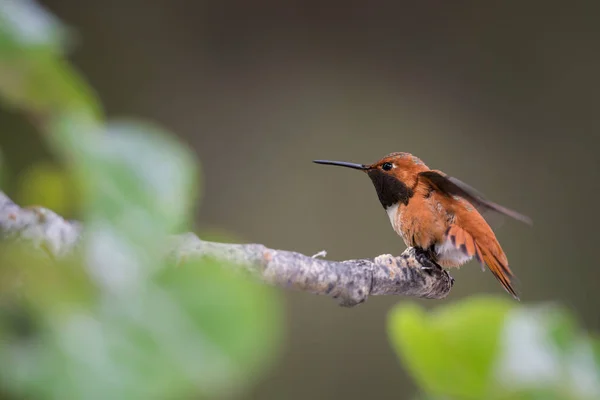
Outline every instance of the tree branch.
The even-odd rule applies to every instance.
[[[229,244],[204,241],[192,233],[175,236],[169,243],[169,256],[180,262],[191,257],[211,257],[241,266],[268,283],[281,287],[296,289],[339,299],[342,306],[354,306],[363,302],[371,295],[400,295],[439,299],[446,297],[450,291],[454,281],[448,273],[431,260],[426,253],[414,248],[408,248],[401,256],[381,255],[373,259],[363,259],[343,261],[329,261],[289,251],[271,249],[259,244]],[[4,239],[24,240],[45,251],[55,258],[59,258],[71,252],[77,244],[82,232],[82,225],[75,221],[67,221],[52,211],[41,207],[21,208],[0,191],[0,237]]]

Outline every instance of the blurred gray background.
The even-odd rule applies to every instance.
[[[200,157],[203,170],[203,197],[198,209],[197,225],[200,232],[227,232],[240,240],[312,254],[326,248],[329,258],[345,259],[401,252],[405,245],[393,232],[367,177],[354,171],[312,165],[311,159],[324,158],[369,163],[392,151],[411,151],[428,164],[466,181],[497,202],[534,217],[533,229],[507,219],[496,232],[519,278],[523,302],[557,301],[576,311],[588,329],[600,329],[599,300],[600,264],[598,260],[600,140],[600,2],[508,2],[296,1],[47,0],[43,3],[78,33],[71,59],[96,89],[110,117],[135,116],[157,122],[182,138]],[[300,293],[286,293],[287,343],[281,359],[248,397],[253,399],[362,398],[410,398],[415,388],[388,345],[384,323],[389,309],[404,298],[373,298],[356,309],[342,309],[329,299]],[[18,176],[32,164],[52,158],[31,127],[19,114],[0,112],[0,144],[13,174],[7,192],[14,191]],[[505,294],[493,278],[473,263],[453,273],[458,282],[447,300],[420,302],[430,307],[477,293]]]

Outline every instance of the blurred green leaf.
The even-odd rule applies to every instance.
[[[203,386],[210,387],[209,383],[224,389],[235,390],[237,385],[247,383],[250,378],[255,378],[272,359],[280,344],[281,332],[282,303],[276,292],[271,288],[255,282],[246,275],[233,271],[232,267],[223,268],[222,264],[212,260],[205,260],[201,262],[193,261],[174,268],[166,268],[158,279],[160,286],[164,288],[181,307],[181,311],[192,317],[193,324],[207,342],[219,350],[219,362],[206,361],[205,367],[213,370],[213,377],[197,378],[206,381]],[[219,366],[224,369],[215,376]]]
[[[199,184],[198,163],[191,150],[156,126],[146,123],[131,121],[118,121],[109,123],[106,127],[97,124],[93,121],[76,118],[62,118],[54,127],[53,146],[77,167],[75,171],[83,187],[92,217],[105,219],[127,230],[133,230],[131,234],[144,234],[144,228],[131,224],[123,224],[124,216],[118,213],[118,209],[130,208],[146,215],[161,233],[170,233],[188,227],[192,210],[198,196],[197,188]]]
[[[183,265],[166,267],[150,282],[137,290],[107,297],[85,273],[85,268],[74,259],[56,265],[34,253],[17,251],[11,246],[0,253],[0,274],[2,285],[0,300],[0,378],[5,386],[22,395],[44,398],[183,398],[193,393],[209,396],[237,394],[271,362],[281,342],[281,301],[273,290],[211,260],[191,261]]]
[[[79,75],[61,56],[68,37],[66,29],[51,15],[36,3],[29,0],[3,0],[0,4],[0,91],[4,100],[14,106],[27,110],[32,118],[43,120],[53,113],[75,111],[96,117],[100,115],[100,107],[91,90]]]
[[[559,347],[555,345],[553,334],[549,328],[548,309],[539,309],[523,307],[515,310],[508,318],[502,330],[503,351],[499,355],[497,361],[496,377],[500,385],[504,387],[506,392],[518,393],[522,391],[530,391],[534,393],[550,386],[554,391],[560,385],[561,373]],[[562,344],[565,348],[569,346],[566,342]],[[562,328],[563,333],[568,329]]]
[[[507,393],[537,393],[541,391],[551,391],[563,399],[600,399],[600,372],[594,360],[593,345],[564,308],[549,306],[523,307],[515,310],[508,319],[503,334],[503,352],[497,363],[497,379]]]
[[[598,370],[600,371],[600,339],[597,335],[593,335],[590,339],[591,344],[594,356]]]
[[[165,235],[187,229],[192,218],[192,210],[197,197],[198,185],[197,161],[191,151],[159,128],[149,124],[130,121],[110,123],[105,127],[88,118],[70,115],[59,119],[52,126],[51,142],[59,154],[69,160],[74,174],[82,189],[87,232],[86,239],[89,258],[93,260],[92,273],[98,273],[97,278],[114,287],[121,286],[120,290],[126,290],[129,285],[134,284],[145,275],[152,274],[159,266],[158,262],[165,251]]]
[[[390,337],[393,345],[409,371],[425,393],[434,398],[466,399],[573,400],[577,399],[588,400],[600,398],[600,371],[594,351],[595,343],[583,333],[570,313],[563,308],[552,305],[533,307],[517,306],[510,301],[475,297],[427,313],[414,305],[400,306],[392,311],[389,322]]]
[[[464,399],[484,399],[492,380],[494,362],[500,350],[500,336],[505,317],[513,306],[509,301],[487,298],[474,298],[463,302],[453,304],[429,313],[413,304],[400,305],[393,309],[389,317],[389,336],[394,348],[404,362],[406,368],[425,391],[436,396],[444,395]]]
[[[0,50],[5,51],[8,49],[15,51],[21,51],[24,49],[42,49],[56,53],[61,53],[62,49],[66,42],[68,35],[66,30],[59,21],[36,2],[29,0],[3,0],[0,4]]]
[[[554,307],[552,312],[548,314],[548,333],[553,343],[563,354],[572,349],[572,346],[576,339],[579,333],[579,328],[573,317],[565,310],[558,307]]]

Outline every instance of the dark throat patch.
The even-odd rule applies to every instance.
[[[372,169],[367,172],[373,183],[378,195],[380,202],[385,209],[397,203],[408,204],[409,200],[414,194],[413,190],[405,185],[404,183],[392,176],[378,169]]]

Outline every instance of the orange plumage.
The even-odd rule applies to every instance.
[[[497,212],[530,224],[529,218],[483,198],[477,191],[464,183],[439,171],[429,169],[420,159],[408,153],[392,153],[373,164],[367,165],[319,160],[314,162],[325,164],[338,165],[363,170],[368,174],[374,185],[381,203],[386,210],[393,228],[403,239],[406,245],[427,250],[442,267],[457,267],[475,257],[482,265],[486,265],[502,285],[514,297],[519,299],[512,283],[514,276],[509,266],[507,258],[491,228],[478,210]]]

